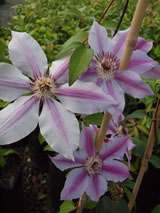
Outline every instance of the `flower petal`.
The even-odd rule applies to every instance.
[[[85,82],[94,82],[95,83],[97,79],[97,73],[95,67],[96,66],[90,65],[88,69],[80,76],[79,80],[81,80]]]
[[[71,168],[83,166],[81,165],[85,163],[85,161],[78,151],[75,152],[74,153],[74,159],[75,161],[70,160],[72,159],[67,159],[63,157],[63,156],[59,154],[55,157],[50,157],[51,161],[56,165],[56,167],[63,171],[66,169]]]
[[[153,93],[150,87],[142,80],[141,80],[140,76],[136,73],[131,71],[120,71],[116,76],[116,78],[118,82],[124,91],[125,92],[131,95],[135,98],[143,98],[147,96],[153,95]]]
[[[25,93],[29,92],[30,90],[30,85],[28,85],[32,82],[25,76],[15,67],[9,64],[4,63],[0,63],[0,99],[1,99],[8,102],[12,101]]]
[[[108,38],[106,29],[99,24],[95,21],[94,22],[90,30],[88,38],[88,42],[91,47],[94,51],[95,55],[102,55],[108,51],[110,47],[111,43],[110,39]]]
[[[116,37],[115,35],[112,39],[112,50],[111,50],[113,55],[115,55],[119,57],[120,58],[121,58],[124,50],[125,44],[129,30],[129,28],[127,29],[126,30],[117,32]]]
[[[110,181],[118,182],[119,181],[121,182],[130,177],[130,176],[127,166],[126,166],[122,163],[118,161],[114,160],[106,160],[108,161],[104,161],[103,163],[101,175],[107,180]]]
[[[112,80],[108,80],[103,83],[104,87],[103,85],[104,90],[108,92],[119,104],[116,106],[113,105],[112,108],[112,113],[115,120],[117,120],[119,115],[123,112],[125,105],[124,93],[123,89],[119,86],[118,82],[116,82],[113,78]],[[106,90],[105,88],[106,86]]]
[[[89,178],[88,174],[86,169],[82,168],[76,168],[78,169],[73,169],[68,176],[63,189],[61,193],[61,200],[70,200],[78,198],[83,194],[86,190]]]
[[[67,83],[69,79],[69,63],[70,57],[66,57],[59,60],[55,60],[57,61],[52,62],[52,64],[49,70],[51,75],[51,78],[56,80],[56,83],[61,84]]]
[[[135,47],[134,50],[138,50],[137,49],[144,51],[146,53],[147,53],[152,49],[153,43],[154,42],[149,42],[144,39],[145,38],[140,37],[139,36]]]
[[[3,145],[9,144],[19,140],[25,137],[26,136],[35,129],[38,123],[39,115],[38,117],[39,105],[39,101],[36,100],[34,96],[25,96],[18,99],[13,103],[8,105],[7,107],[0,111],[0,144]]]
[[[69,158],[73,160],[73,153],[78,146],[79,144],[80,133],[79,129],[79,125],[77,119],[76,119],[74,114],[68,111],[58,102],[54,100],[50,99],[46,99],[43,106],[42,112],[40,116],[40,129],[41,133],[46,140],[49,145],[57,152],[58,152],[64,156],[65,158]]]
[[[124,154],[128,146],[128,142],[129,136],[126,136],[122,137],[114,137],[111,142],[108,143],[103,145],[103,147],[100,152],[99,155],[102,160],[107,160],[115,158],[122,157]]]
[[[89,196],[91,200],[96,201],[98,201],[101,196],[107,191],[107,183],[103,176],[99,175],[91,175],[89,179],[88,184],[86,191],[87,195]]]
[[[106,110],[111,113],[112,105],[117,105],[117,103],[111,96],[104,93],[101,88],[97,87],[94,83],[88,82],[83,82],[78,80],[70,87],[66,84],[56,89],[56,95],[57,97],[67,109],[75,113],[88,114],[90,114],[98,112],[106,111]]]
[[[141,77],[148,79],[152,78],[155,79],[160,79],[160,65],[158,64],[151,69],[151,70],[146,72],[141,75]]]
[[[88,157],[94,156],[95,152],[94,145],[94,139],[96,134],[95,133],[92,128],[86,127],[83,123],[82,128],[82,130],[80,136],[80,152],[82,155],[83,156],[87,158]]]
[[[130,61],[128,65],[128,70],[135,72],[140,75],[152,69],[155,65],[156,63],[152,58],[148,57],[146,53],[140,50],[135,50],[137,51],[133,51],[133,53],[131,57]]]
[[[35,78],[42,76],[47,69],[48,67],[47,63],[47,59],[43,51],[37,41],[32,38],[28,33],[22,32],[18,32],[12,31],[12,39],[9,44],[9,53],[12,63],[17,67],[24,73],[29,75]]]

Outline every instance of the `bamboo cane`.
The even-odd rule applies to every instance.
[[[144,16],[145,12],[148,2],[148,0],[139,0],[133,17],[130,29],[128,34],[126,43],[123,55],[120,62],[119,70],[123,70],[127,69],[132,53],[137,41],[138,35]],[[103,145],[104,138],[107,130],[108,128],[109,123],[112,116],[107,112],[105,112],[104,115],[100,129],[97,137],[96,144],[96,151],[94,152],[98,153]],[[81,199],[83,200],[83,204],[84,206],[85,199],[88,197],[85,197],[85,193],[84,193],[79,201],[79,209],[78,207],[76,213],[80,213],[83,211],[83,207],[81,209]]]
[[[154,142],[155,140],[155,131],[157,131],[157,123],[160,118],[160,95],[157,102],[156,111],[154,112],[156,112],[152,120],[152,123],[150,132],[146,149],[144,155],[141,165],[141,167],[137,177],[136,182],[133,189],[130,200],[129,199],[128,207],[130,212],[131,212],[139,190],[144,174],[146,169],[148,165],[148,162],[152,154]]]

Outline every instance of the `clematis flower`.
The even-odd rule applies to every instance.
[[[131,150],[134,148],[135,148],[135,143],[134,145],[129,135],[126,127],[122,124],[120,124],[123,119],[124,121],[124,117],[123,114],[120,114],[118,117],[118,121],[114,120],[114,118],[112,117],[109,124],[106,134],[111,134],[111,137],[105,137],[104,139],[104,143],[108,143],[113,141],[115,137],[120,137],[122,138],[127,136],[128,138],[127,143],[127,147],[125,153],[128,159],[128,163],[130,168],[130,162],[131,158],[130,151]],[[93,128],[96,134],[97,134],[99,130],[98,129],[96,125],[92,125],[91,127]]]
[[[146,72],[141,74],[141,77],[148,79],[160,79],[160,65],[157,63],[152,69]]]
[[[128,32],[128,30],[122,31],[116,34],[116,36],[111,39],[107,38],[107,30],[96,22],[94,22],[89,33],[88,42],[90,46],[94,51],[95,56],[93,59],[91,64],[85,73],[81,75],[80,79],[84,81],[91,81],[96,83],[100,87],[108,94],[109,94],[116,100],[120,103],[118,106],[112,106],[116,116],[122,113],[125,105],[124,93],[128,93],[135,98],[142,98],[148,96],[153,95],[151,88],[141,79],[140,75],[145,73],[153,68],[156,62],[151,59],[146,53],[151,49],[152,45],[151,43],[145,43],[143,38],[139,38],[137,45],[131,57],[127,70],[123,71],[119,70],[120,60],[122,56]]]
[[[83,126],[80,138],[80,150],[74,153],[75,161],[70,160],[65,158],[61,155],[57,155],[56,157],[51,157],[51,161],[61,170],[64,170],[70,168],[74,168],[67,177],[64,187],[61,193],[61,200],[69,200],[79,198],[85,191],[91,200],[98,201],[101,195],[103,195],[107,190],[107,181],[121,182],[130,176],[128,169],[123,163],[117,160],[120,157],[122,157],[127,147],[128,136],[121,138],[116,138],[110,143],[105,144],[98,155],[95,155],[94,143],[95,137],[95,133],[93,129],[89,127]]]
[[[13,65],[4,63],[0,63],[0,99],[10,102],[16,100],[0,111],[0,144],[3,145],[12,143],[23,138],[33,131],[39,123],[41,133],[51,147],[56,151],[69,158],[73,158],[73,151],[79,146],[79,135],[80,135],[78,122],[74,114],[75,113],[83,113],[90,114],[107,109],[112,113],[110,109],[112,104],[117,104],[111,96],[105,94],[102,90],[92,83],[76,82],[70,87],[67,82],[67,78],[69,59],[68,57],[57,61],[53,62],[48,75],[47,71],[48,67],[47,63],[47,59],[39,44],[27,33],[12,32],[12,39],[9,45],[9,54]]]

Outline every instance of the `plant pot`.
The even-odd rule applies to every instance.
[[[44,150],[43,152],[43,149],[46,144],[45,142],[41,145],[40,145],[38,137],[39,135],[39,128],[37,128],[28,136],[29,146],[29,151],[31,160],[31,164],[32,168],[37,169],[43,172],[47,172],[49,168],[49,159],[47,153],[46,154]]]
[[[20,158],[17,154],[10,154],[12,155],[8,155],[6,159],[6,164],[4,168],[0,168],[0,212],[3,213],[11,213],[9,212],[23,213],[24,211],[24,206],[23,187],[23,175],[22,177],[23,171],[22,162]]]
[[[64,201],[60,201],[60,196],[62,189],[63,189],[66,178],[65,177],[67,173],[65,170],[64,172],[60,170],[50,161],[49,164],[49,180],[48,184],[50,197],[52,206],[55,212],[58,212],[60,204]]]

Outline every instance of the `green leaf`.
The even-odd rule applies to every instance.
[[[68,213],[76,209],[76,208],[72,200],[66,200],[61,204],[60,209],[58,213]]]
[[[93,56],[94,52],[93,50],[88,48],[83,45],[74,50],[74,51],[71,57],[69,67],[69,85],[72,85],[78,78],[88,67],[90,63]]]
[[[78,33],[70,38],[63,44],[63,48],[66,48],[72,44],[72,43],[77,42],[81,42],[89,35],[87,34],[89,33],[85,32],[82,31]]]
[[[158,204],[152,211],[151,213],[160,213],[160,204]]]
[[[0,59],[2,57],[4,53],[7,48],[7,45],[3,42],[0,40]]]
[[[146,145],[147,144],[142,141],[136,138],[131,138],[134,144],[136,144],[136,147],[132,150],[132,154],[133,154],[138,157],[143,157],[145,151]]]
[[[111,213],[129,213],[129,211],[127,203],[125,200],[121,199],[122,200],[115,201],[115,202],[110,212]]]
[[[131,194],[130,190],[126,187],[122,188],[124,189],[124,192],[128,199],[129,200],[130,200]]]
[[[50,152],[54,151],[49,145],[46,145],[43,150],[46,151],[52,151]]]
[[[59,59],[66,56],[70,54],[72,50],[77,48],[78,47],[82,45],[81,42],[76,42],[78,41],[74,42],[62,49],[58,55],[57,54],[57,59]]]
[[[143,118],[148,115],[147,114],[144,110],[137,110],[127,116],[126,117],[121,123],[124,123],[128,120],[134,118]]]
[[[84,116],[83,122],[86,124],[84,125],[88,125],[87,126],[91,124],[96,125],[101,125],[102,120],[103,118],[103,114],[101,113],[97,113],[89,115],[85,117]]]
[[[81,11],[76,8],[73,8],[69,9],[63,12],[65,14],[73,15],[77,16],[81,16],[82,15]]]
[[[11,149],[3,149],[3,156],[6,156],[12,154],[17,154],[17,152],[15,150]]]
[[[160,170],[160,158],[155,155],[152,155],[149,161],[152,163],[155,168],[159,168]]]
[[[96,208],[96,213],[104,213],[109,212],[110,213],[110,209],[111,210],[113,206],[112,201],[108,196],[103,196],[105,197],[102,197],[98,203],[97,207]]]
[[[6,162],[3,156],[0,155],[0,167],[3,168],[6,164]]]
[[[41,134],[42,133],[39,133],[38,138],[40,144],[44,144],[42,143],[46,141]]]
[[[88,209],[92,209],[96,207],[98,203],[94,201],[86,201],[84,208]]]

